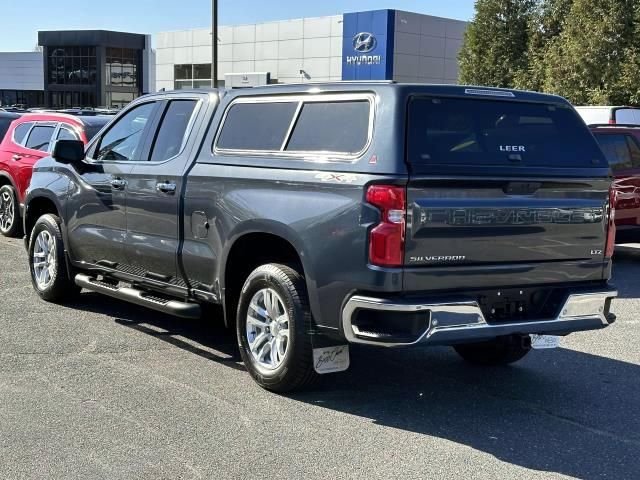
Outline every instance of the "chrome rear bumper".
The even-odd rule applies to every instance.
[[[488,323],[476,300],[456,299],[422,303],[413,301],[393,300],[355,295],[348,300],[342,312],[342,323],[344,335],[349,342],[393,347],[423,343],[435,345],[443,345],[477,341],[505,335],[520,334],[567,334],[572,332],[597,329],[608,326],[613,320],[609,318],[608,305],[611,299],[615,298],[619,292],[612,290],[582,292],[569,295],[557,318],[549,320],[529,320],[513,322]],[[371,310],[379,312],[402,312],[425,315],[425,329],[410,340],[404,339],[400,341],[370,332],[363,332],[353,322],[354,315],[360,310]]]

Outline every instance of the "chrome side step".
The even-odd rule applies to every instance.
[[[78,274],[75,278],[75,283],[82,288],[152,309],[158,311],[183,318],[194,319],[200,318],[201,314],[201,308],[199,304],[167,299],[156,296],[150,293],[133,288],[116,286],[99,280],[86,274]]]

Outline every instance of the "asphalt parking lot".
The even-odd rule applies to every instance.
[[[621,295],[614,305],[619,321],[607,330],[575,334],[563,340],[562,349],[534,352],[514,367],[487,369],[469,367],[447,348],[396,350],[352,348],[352,367],[348,372],[326,377],[312,390],[284,397],[264,392],[252,382],[239,360],[232,337],[214,321],[184,321],[89,293],[67,306],[45,304],[32,292],[21,240],[0,239],[0,479],[98,478],[119,479],[204,478],[527,478],[635,479],[640,473],[640,244],[619,248],[615,264],[615,280]]]

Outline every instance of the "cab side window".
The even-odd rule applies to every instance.
[[[34,150],[44,151],[44,152],[48,151],[49,147],[55,128],[53,125],[37,125],[30,131],[25,147]]]
[[[133,161],[148,160],[142,158],[146,128],[152,118],[157,104],[154,101],[136,106],[119,119],[116,122],[101,138],[94,153],[94,159],[100,161]]]
[[[613,171],[633,168],[634,164],[634,159],[637,165],[640,157],[640,152],[634,140],[629,135],[623,134],[596,134],[595,136]]]
[[[187,129],[197,104],[197,100],[175,100],[170,102],[161,121],[161,125],[157,133],[154,144],[152,149],[151,160],[155,162],[167,160],[179,154],[181,150],[187,133]]]
[[[627,141],[631,157],[632,167],[635,168],[640,168],[640,147],[637,140],[631,135],[627,135]]]

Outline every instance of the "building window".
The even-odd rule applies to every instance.
[[[49,92],[49,106],[54,109],[69,108],[77,108],[96,107],[96,96],[94,92],[86,92],[72,91],[56,92]]]
[[[44,105],[44,91],[16,90],[0,90],[0,107],[7,106],[11,107],[12,106],[24,108],[40,107]]]
[[[181,89],[206,88],[211,88],[212,84],[211,80],[212,76],[212,64],[180,64],[174,66],[174,88],[177,90]]]
[[[134,49],[122,48],[116,48],[108,47],[106,50],[106,71],[107,85],[129,87],[138,87],[139,84],[137,76],[139,64],[138,59],[138,51]]]
[[[121,109],[136,98],[139,96],[135,93],[127,92],[106,92],[106,99],[107,107]]]
[[[48,54],[48,70],[47,75],[49,84],[66,85],[96,85],[96,47],[49,47]]]

